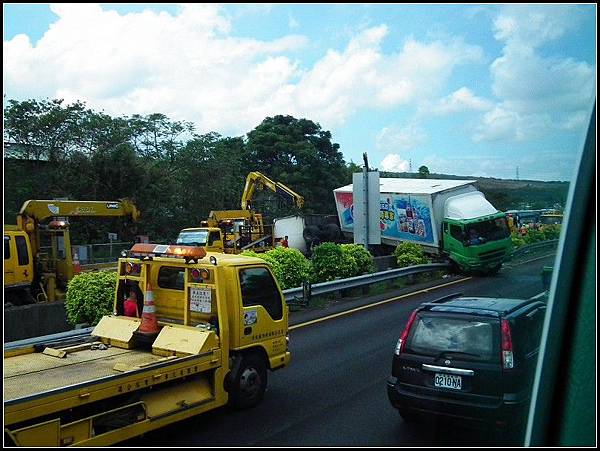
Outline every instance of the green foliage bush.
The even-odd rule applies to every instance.
[[[65,307],[68,321],[72,326],[82,323],[97,324],[104,315],[111,314],[113,310],[113,304],[117,280],[117,275],[115,271],[102,271],[100,272],[90,272],[77,275],[69,282],[66,296]]]
[[[561,227],[562,226],[557,224],[555,225],[544,225],[543,228],[543,232],[547,240],[552,240],[559,239]]]
[[[360,275],[369,273],[373,273],[375,270],[374,259],[370,252],[365,249],[362,245],[354,244],[342,244],[341,247],[344,252],[349,253],[353,257],[357,264],[358,268],[356,275]]]
[[[518,248],[524,245],[525,245],[525,241],[521,236],[520,234],[516,233],[512,233],[511,236],[512,243],[514,247],[514,248]]]
[[[314,248],[311,258],[311,282],[316,283],[334,280],[337,278],[348,278],[356,275],[358,271],[358,266],[356,261],[352,255],[348,252],[344,252],[341,246],[334,243],[326,242]]]
[[[526,244],[531,244],[542,241],[546,240],[546,237],[543,231],[538,230],[531,228],[529,228],[523,238]]]
[[[299,287],[302,286],[303,280],[308,280],[310,272],[310,263],[302,253],[296,249],[280,247],[266,252],[266,257],[276,262],[280,269],[278,279],[282,290]]]
[[[404,267],[428,263],[428,259],[426,258],[424,253],[422,247],[418,245],[413,243],[403,242],[398,245],[394,251],[394,255],[397,261],[398,267]]]

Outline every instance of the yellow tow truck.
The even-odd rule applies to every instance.
[[[20,446],[105,446],[228,404],[241,408],[256,406],[263,397],[267,383],[267,371],[285,367],[291,361],[288,346],[288,309],[278,284],[264,261],[246,256],[209,253],[198,247],[173,245],[136,244],[118,263],[118,281],[115,291],[113,314],[102,318],[90,334],[79,342],[64,346],[41,342],[4,351],[4,415],[5,437]],[[124,316],[124,298],[136,291],[141,318]],[[144,330],[144,321],[155,321],[156,332]]]
[[[188,244],[205,247],[208,252],[213,251],[237,254],[250,249],[255,252],[264,252],[274,248],[273,226],[264,223],[263,215],[254,211],[252,207],[257,192],[268,189],[291,203],[300,210],[304,204],[304,198],[282,183],[273,181],[262,173],[255,171],[248,174],[241,200],[241,210],[221,210],[211,211],[207,219],[201,222],[201,227],[187,228],[181,231],[176,242],[184,245]]]
[[[28,200],[23,204],[17,218],[17,225],[4,225],[4,284],[5,302],[9,298],[17,303],[23,302],[32,296],[34,300],[55,301],[63,298],[68,283],[78,271],[91,271],[115,266],[116,263],[80,265],[71,248],[68,217],[129,217],[136,222],[141,214],[131,201],[124,199],[117,201]]]

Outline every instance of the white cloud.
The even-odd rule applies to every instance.
[[[486,113],[483,117],[482,123],[478,126],[473,136],[474,142],[503,140],[510,141],[526,141],[538,138],[543,137],[548,130],[552,128],[553,124],[550,114],[544,113],[529,114],[516,112],[510,109],[506,109],[502,106],[496,106],[494,109]]]
[[[544,45],[557,39],[577,26],[581,12],[572,5],[514,5],[504,9],[494,22],[496,39],[504,43],[503,54],[491,64],[492,91],[499,100],[495,108],[484,115],[482,123],[473,138],[477,141],[498,139],[502,137],[519,140],[526,140],[557,129],[572,130],[582,122],[581,118],[589,114],[595,93],[595,67],[586,62],[563,57],[542,55],[541,49]]]
[[[401,127],[395,126],[385,127],[380,131],[376,137],[376,145],[377,149],[385,151],[392,151],[400,149],[405,150],[415,149],[423,144],[427,141],[427,136],[421,127],[414,123]]]
[[[493,103],[486,99],[475,96],[467,87],[463,87],[439,101],[431,110],[433,113],[442,115],[467,111],[485,111],[490,109],[493,107]]]
[[[409,169],[409,162],[403,159],[397,154],[387,154],[384,158],[380,163],[380,167],[382,171],[393,172],[407,172]]]
[[[303,67],[301,61],[290,55],[307,45],[305,36],[288,35],[270,41],[233,36],[232,22],[217,5],[182,5],[177,15],[149,10],[121,15],[93,4],[78,5],[62,4],[50,6],[58,19],[35,45],[23,34],[4,42],[4,91],[9,98],[61,97],[68,101],[79,99],[87,102],[89,106],[114,115],[162,112],[174,119],[193,121],[200,132],[214,130],[226,134],[244,134],[267,116],[286,114],[310,118],[328,127],[342,124],[358,110],[364,108],[377,109],[419,104],[436,98],[457,65],[482,60],[481,48],[465,44],[461,39],[425,42],[409,38],[396,53],[384,53],[380,47],[389,32],[386,24],[367,28],[352,37],[343,51],[329,50],[311,67]],[[296,20],[290,16],[290,27]]]

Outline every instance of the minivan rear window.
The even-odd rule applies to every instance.
[[[498,321],[470,318],[457,318],[437,316],[418,315],[412,327],[407,343],[406,351],[435,357],[442,356],[446,353],[450,356],[466,360],[491,361],[499,360],[499,352]]]

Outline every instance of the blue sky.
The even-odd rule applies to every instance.
[[[426,165],[432,172],[514,179],[518,165],[520,179],[570,180],[583,140],[596,93],[596,5],[544,5],[236,4],[215,5],[107,4],[4,4],[4,91],[5,99],[63,98],[67,101],[83,100],[91,107],[115,115],[161,112],[174,119],[194,122],[198,133],[216,131],[226,136],[241,136],[256,127],[266,115],[289,114],[318,122],[340,145],[346,161],[362,162],[362,152],[368,152],[370,164],[382,170],[404,171]]]

